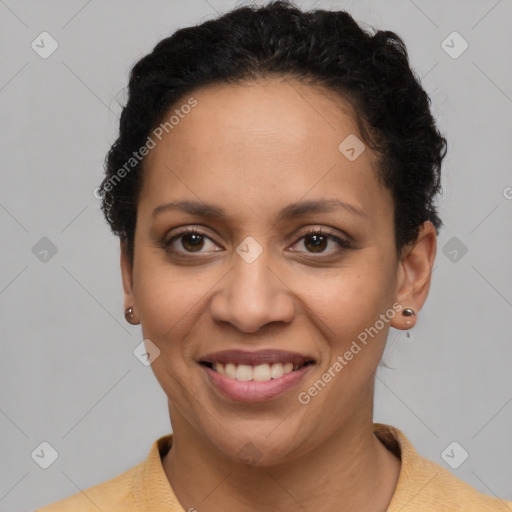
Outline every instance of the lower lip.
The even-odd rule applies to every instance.
[[[308,365],[284,375],[279,378],[266,381],[240,381],[220,374],[207,366],[200,365],[207,375],[210,381],[222,394],[235,401],[244,402],[262,402],[277,398],[299,384],[306,374],[314,365]]]

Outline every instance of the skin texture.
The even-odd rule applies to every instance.
[[[193,92],[198,105],[153,149],[146,159],[144,182],[139,199],[133,267],[122,243],[121,260],[125,307],[132,306],[144,334],[162,351],[151,367],[167,396],[174,435],[173,449],[162,459],[166,474],[185,511],[194,506],[199,511],[272,510],[385,511],[398,481],[400,461],[383,446],[372,432],[374,376],[384,348],[389,325],[402,330],[414,326],[414,319],[398,314],[305,406],[296,399],[326,372],[365,328],[372,326],[395,302],[419,312],[427,296],[436,249],[436,231],[430,222],[423,223],[417,240],[397,256],[394,244],[393,205],[390,193],[378,181],[375,170],[377,161],[368,146],[355,161],[349,161],[337,148],[350,133],[360,136],[347,102],[332,92],[292,81],[272,78],[240,85],[215,85]],[[271,347],[310,355],[316,360],[298,387],[275,399],[261,403],[239,403],[225,398],[212,386],[198,360],[207,353],[230,349],[259,350]],[[342,208],[329,213],[312,213],[277,223],[277,214],[283,207],[300,200],[322,200],[336,198],[365,212],[361,216]],[[158,206],[176,200],[202,201],[225,209],[227,218],[215,219],[177,211],[162,212],[152,220],[151,213]],[[254,237],[264,252],[249,265],[235,250],[247,236]],[[353,244],[345,250],[329,237],[318,249],[304,229],[319,228]],[[198,246],[188,237],[176,239],[167,251],[162,244],[188,225],[206,235]],[[238,452],[250,443],[257,449],[257,459],[251,467],[241,462]]]

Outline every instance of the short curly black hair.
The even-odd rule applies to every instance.
[[[441,164],[447,150],[447,141],[439,132],[430,110],[430,99],[410,65],[406,45],[395,32],[377,30],[374,35],[364,29],[345,11],[314,10],[305,12],[285,1],[273,1],[263,6],[245,6],[230,11],[219,17],[191,27],[183,28],[158,43],[151,52],[138,61],[131,70],[127,102],[121,114],[119,136],[110,149],[105,162],[106,175],[98,190],[102,200],[101,208],[112,230],[126,245],[129,256],[133,263],[138,194],[141,188],[144,158],[133,158],[147,143],[149,135],[159,126],[170,109],[200,87],[221,83],[236,84],[276,76],[295,78],[306,84],[324,86],[353,105],[357,124],[364,142],[377,153],[379,165],[378,174],[382,184],[390,191],[394,204],[395,242],[397,252],[416,239],[420,225],[425,221],[431,221],[438,232],[442,224],[435,204],[436,196],[441,190]]]

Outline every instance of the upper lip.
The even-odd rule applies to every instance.
[[[314,362],[314,358],[310,356],[294,352],[271,349],[266,349],[257,351],[229,350],[215,352],[207,354],[199,359],[199,363],[216,363],[225,364],[230,363],[238,365],[242,364],[246,365],[255,366],[264,364],[283,363],[292,363],[295,365],[301,366],[309,361]]]

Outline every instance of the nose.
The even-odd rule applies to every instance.
[[[226,322],[231,324],[241,331],[249,333],[257,332],[271,322],[290,323],[294,315],[294,303],[292,299],[292,291],[289,283],[285,283],[279,275],[279,271],[272,268],[272,263],[269,251],[265,249],[255,260],[249,263],[235,253],[233,257],[233,267],[221,281],[210,302],[210,312],[213,320],[217,322]]]

